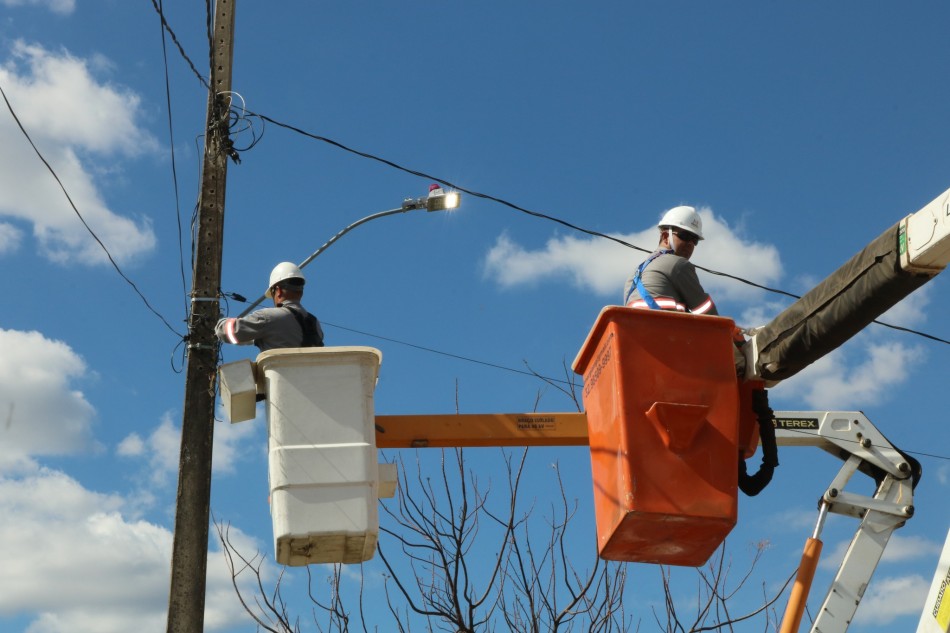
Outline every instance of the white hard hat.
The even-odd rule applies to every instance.
[[[305,279],[301,270],[297,265],[290,262],[281,262],[271,271],[268,288],[265,294],[266,298],[272,298],[274,286],[281,282],[292,280],[297,280],[292,285],[303,287],[305,283]]]
[[[702,232],[702,219],[693,206],[677,206],[667,211],[659,222],[658,227],[662,228],[667,227],[679,228],[694,234],[701,240],[704,239]]]

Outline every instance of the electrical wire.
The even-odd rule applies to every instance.
[[[18,127],[33,149],[36,154],[56,181],[71,207],[85,228],[103,250],[112,266],[123,280],[125,280],[128,284],[141,299],[149,310],[162,321],[169,330],[177,336],[183,336],[174,329],[164,317],[155,309],[133,281],[123,272],[108,249],[82,216],[56,172],[42,154],[37,147],[15,112],[1,85],[0,92],[7,107]]]
[[[468,189],[445,179],[403,166],[387,159],[349,147],[344,144],[329,138],[314,134],[292,125],[278,121],[266,115],[253,112],[242,107],[244,116],[231,117],[236,120],[242,120],[248,117],[259,118],[262,122],[269,122],[299,134],[336,147],[350,153],[379,162],[403,172],[437,182],[472,196],[492,201],[520,212],[556,223],[572,230],[592,236],[610,240],[626,247],[646,253],[653,251],[633,244],[616,237],[579,226],[553,216],[528,209],[498,197]],[[765,291],[795,299],[801,299],[800,295],[763,285],[738,276],[696,265],[696,268],[710,274],[727,278]],[[210,90],[210,84],[198,71],[177,39],[165,17],[162,8],[156,0],[152,0],[153,6],[161,17],[163,28],[168,32],[183,58],[204,86]],[[874,320],[872,323],[944,344],[950,344],[949,340],[917,330]],[[206,0],[207,30],[209,45],[209,51],[213,51],[213,13],[211,0]],[[253,130],[253,125],[248,125],[252,132],[252,142],[244,148],[233,148],[237,151],[245,151],[255,146],[263,135],[263,126],[260,137]]]
[[[452,353],[442,351],[432,348],[376,334],[371,333],[321,320],[321,324],[354,333],[402,345],[416,349],[452,358],[510,372],[559,383],[570,385],[569,381],[547,377],[530,371],[521,370]]]
[[[213,35],[214,9],[214,0],[205,0],[206,4],[206,27],[207,33],[209,62],[208,69],[215,69],[214,56],[214,39]],[[210,93],[211,89],[210,85],[206,84]]]
[[[402,345],[423,351],[493,368],[567,385],[572,385],[569,381],[547,377],[536,373],[517,369],[452,353],[446,352],[417,344],[336,324],[321,320],[322,324],[334,328]],[[918,451],[902,450],[906,453],[931,458],[950,461],[950,456],[946,456]],[[811,435],[797,429],[789,429],[790,432],[797,432],[803,435]],[[860,444],[858,440],[853,440],[853,444]],[[886,447],[875,445],[877,449]]]
[[[334,328],[402,345],[423,351],[493,368],[562,384],[571,385],[569,381],[547,377],[537,373],[517,369],[452,353],[446,352],[429,347],[404,341],[390,337],[364,331],[321,320],[321,324]],[[920,451],[901,449],[905,453],[939,460],[950,461],[950,456],[942,455]],[[811,436],[811,434],[795,429],[787,429],[791,432]],[[891,446],[873,445],[874,448],[892,448]],[[857,444],[861,443],[857,440],[841,440]]]
[[[278,121],[268,116],[248,110],[242,106],[243,115],[237,115],[232,109],[231,128],[235,128],[236,122],[252,118],[256,118],[262,121],[262,133],[257,135],[251,123],[246,128],[252,131],[252,142],[243,148],[234,148],[234,152],[250,150],[263,137],[263,122],[269,122],[299,134],[330,145],[361,157],[376,161],[409,174],[440,183],[477,198],[489,200],[531,216],[557,223],[569,229],[595,237],[611,240],[623,246],[646,253],[653,251],[630,243],[617,237],[582,227],[545,213],[534,211],[498,197],[468,189],[450,181],[421,171],[405,167],[397,163],[370,153],[354,149],[342,143],[326,137],[311,133],[292,125]],[[738,276],[696,265],[696,268],[710,274],[727,278],[765,291],[795,299],[801,299],[800,295],[760,284]],[[153,5],[161,18],[164,29],[168,32],[183,58],[204,86],[210,90],[209,82],[199,73],[179,42],[167,21],[162,10],[156,0],[152,0]],[[920,336],[939,343],[950,344],[949,340],[916,330],[875,320],[873,323],[899,331]],[[213,50],[212,33],[213,15],[210,0],[206,0],[209,48]]]
[[[190,307],[186,298],[187,294],[187,285],[184,258],[183,231],[181,216],[179,184],[178,180],[172,114],[171,93],[166,42],[166,33],[163,9],[163,0],[159,0],[159,4],[157,8],[162,19],[162,50],[164,70],[167,115],[171,165],[175,204],[175,214],[177,225],[180,272],[182,287],[182,295],[184,306],[184,315],[187,320]]]
[[[257,133],[254,123],[259,118],[248,116],[244,98],[241,94],[233,91],[219,93],[226,96],[229,102],[228,106],[229,116],[229,136],[232,141],[232,150],[237,153],[250,150],[263,138],[264,123],[261,119],[261,134]],[[233,144],[234,137],[242,136],[250,132],[251,140],[246,146],[238,146]],[[234,96],[240,100],[240,107],[234,105]]]
[[[330,145],[361,157],[381,163],[403,172],[435,182],[477,198],[492,201],[528,215],[556,223],[575,231],[595,237],[607,239],[626,247],[650,254],[652,250],[637,246],[617,237],[582,227],[545,213],[531,210],[501,198],[469,189],[443,178],[417,170],[406,167],[392,161],[367,152],[354,149],[332,139],[308,132],[292,125],[280,122],[270,117],[247,110],[247,115],[252,116],[307,137]],[[735,275],[702,267],[695,267],[713,275],[724,277],[769,292],[786,296],[795,299],[801,299],[800,295],[763,285]],[[873,323],[904,332],[920,336],[939,343],[950,344],[950,340],[945,339],[916,330],[886,323],[875,319]]]
[[[207,90],[212,90],[209,82],[197,69],[186,53],[167,21],[162,8],[156,0],[152,0],[153,7],[160,17],[164,30],[167,32],[178,49],[181,56],[189,66],[194,74]],[[209,47],[211,46],[211,22],[212,10],[210,4],[210,0],[206,0],[207,8],[208,31]]]
[[[950,456],[948,456],[901,448],[900,450],[904,453],[946,461],[950,461]],[[809,433],[800,429],[784,429],[786,432],[791,433],[799,434],[803,436],[814,437],[814,433]],[[882,445],[872,444],[870,447],[880,449],[897,449],[892,445]],[[852,443],[856,445],[860,445],[861,441],[843,438],[839,438],[840,442]]]

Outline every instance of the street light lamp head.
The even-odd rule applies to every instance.
[[[456,191],[445,192],[439,184],[431,184],[429,194],[426,199],[425,208],[430,212],[435,211],[456,209],[460,204],[460,194]]]
[[[453,191],[437,196],[428,196],[426,203],[426,209],[431,212],[434,211],[449,210],[457,208],[460,204],[460,193]]]
[[[442,188],[440,184],[431,184],[428,197],[412,198],[406,198],[403,202],[401,209],[403,211],[408,211],[418,209],[425,209],[430,212],[454,209],[460,207],[460,193],[456,191],[445,192]]]

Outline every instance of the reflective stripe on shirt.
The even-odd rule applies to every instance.
[[[692,314],[705,314],[714,308],[714,304],[710,296],[703,303],[691,310]]]
[[[683,312],[687,311],[685,306],[670,298],[662,297],[656,297],[655,300],[661,310],[673,310]],[[650,309],[650,307],[643,299],[637,299],[627,304],[627,307]]]
[[[234,330],[236,322],[236,318],[230,318],[226,320],[225,328],[225,332],[229,342],[232,344],[240,344],[234,333]]]
[[[656,297],[655,300],[661,310],[673,310],[683,312],[689,312],[693,314],[707,314],[714,308],[714,304],[710,296],[705,301],[695,308],[691,310],[687,310],[686,306],[677,302],[673,299],[665,297]],[[650,307],[643,299],[637,299],[627,304],[627,307],[649,309]]]

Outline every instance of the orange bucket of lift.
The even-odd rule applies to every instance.
[[[739,395],[733,354],[732,319],[616,306],[603,309],[574,362],[573,370],[584,377],[583,399],[588,419],[599,556],[611,560],[693,566],[704,564],[736,524],[737,510],[739,439]]]

